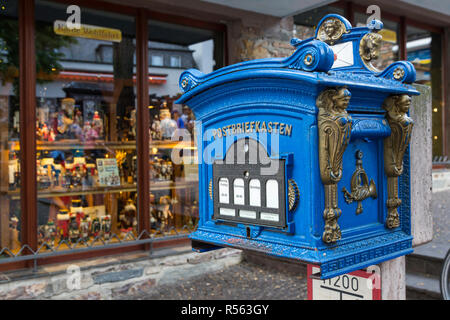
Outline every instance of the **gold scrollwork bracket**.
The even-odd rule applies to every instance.
[[[316,104],[319,110],[318,115],[319,160],[321,179],[324,185],[325,201],[325,208],[323,214],[325,224],[322,239],[325,243],[329,244],[337,242],[341,237],[341,233],[340,228],[337,222],[342,212],[338,207],[337,198],[337,183],[342,179],[342,160],[344,152],[350,140],[352,121],[346,110],[348,106],[351,95],[350,91],[344,87],[326,89],[320,93],[316,101]]]
[[[357,204],[356,214],[360,214],[363,212],[362,201],[370,197],[376,200],[377,196],[377,192],[375,184],[372,178],[370,181],[365,171],[362,166],[362,162],[363,152],[360,150],[358,150],[355,155],[356,159],[356,169],[352,176],[351,181],[351,194],[345,187],[341,190],[343,191],[345,200],[349,204],[356,200]]]
[[[386,111],[386,118],[391,129],[391,135],[384,140],[384,166],[388,184],[388,194],[387,207],[388,211],[385,224],[387,228],[392,229],[400,226],[400,221],[397,209],[401,204],[401,200],[398,196],[398,178],[403,172],[403,158],[408,146],[410,142],[413,125],[413,121],[407,114],[411,104],[411,97],[405,94],[400,95],[393,95],[389,97],[384,101],[383,106]]]

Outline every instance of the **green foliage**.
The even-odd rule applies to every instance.
[[[36,22],[35,40],[36,62],[36,72],[38,76],[36,81],[41,84],[50,81],[52,75],[57,74],[62,68],[58,61],[64,57],[64,54],[59,51],[60,48],[67,47],[78,42],[76,39],[71,37],[56,35],[53,30],[53,26],[46,23]],[[7,82],[13,82],[15,98],[19,97],[19,39],[18,21],[10,19],[0,19],[0,76],[3,85]]]
[[[58,61],[64,57],[64,54],[59,51],[60,48],[67,47],[78,42],[76,39],[72,37],[56,35],[53,30],[53,26],[49,25],[46,23],[36,23],[36,35],[35,39],[36,49],[36,70],[37,74],[51,75],[59,72],[62,68]],[[44,82],[47,80],[38,78],[38,83]]]

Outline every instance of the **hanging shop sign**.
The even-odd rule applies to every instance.
[[[115,42],[122,42],[122,32],[118,29],[108,28],[90,25],[85,24],[81,24],[79,28],[69,28],[66,21],[60,20],[55,20],[54,23],[53,29],[56,34],[64,36],[78,37],[91,39],[108,41]]]

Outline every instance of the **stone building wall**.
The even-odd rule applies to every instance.
[[[285,57],[291,55],[295,49],[290,44],[291,37],[294,37],[294,22],[292,17],[288,17],[280,19],[260,15],[260,20],[254,17],[247,19],[241,19],[233,21],[228,24],[229,64],[234,64],[239,62],[257,59],[273,57]]]

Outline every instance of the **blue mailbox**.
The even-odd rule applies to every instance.
[[[366,27],[352,27],[346,18],[330,13],[319,22],[314,37],[306,40],[292,39],[291,44],[297,49],[290,57],[263,59],[239,63],[207,74],[191,69],[180,75],[180,86],[184,93],[177,102],[190,106],[196,116],[196,137],[199,157],[199,203],[200,217],[197,230],[191,234],[192,246],[196,251],[205,251],[222,247],[231,247],[258,251],[271,255],[320,265],[322,278],[329,278],[404,255],[412,252],[410,213],[410,184],[409,145],[413,122],[408,116],[412,96],[420,93],[409,84],[415,81],[415,69],[411,63],[403,61],[393,63],[381,72],[372,65],[380,52],[382,22],[374,20]]]

